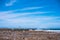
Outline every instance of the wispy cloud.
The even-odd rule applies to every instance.
[[[38,15],[41,15],[41,14],[49,14],[50,12],[44,12],[44,11],[40,12],[40,11],[35,11],[35,12],[18,12],[19,10],[5,11],[5,12],[0,12],[0,19],[1,21],[0,21],[0,26],[5,26],[8,27],[8,26],[10,27],[11,25],[14,28],[26,27],[26,28],[31,27],[32,28],[32,27],[34,28],[34,27],[37,28],[38,27],[38,28],[48,28],[54,26],[55,28],[56,26],[60,26],[60,19],[59,19],[60,17],[54,16],[53,17],[52,16],[36,16],[38,14]],[[30,9],[27,9],[27,10],[30,10]],[[35,8],[33,8],[34,10]],[[36,8],[37,10],[38,8]],[[15,12],[17,12],[16,14]],[[33,15],[35,15],[34,17]],[[26,8],[25,9],[23,8],[25,10]],[[32,9],[32,8],[31,9]],[[20,9],[21,10],[21,9]],[[36,15],[35,15],[36,14]]]
[[[17,1],[15,0],[11,0],[11,1],[5,4],[5,6],[11,6]]]
[[[40,15],[38,14],[45,14],[50,12],[42,12],[38,11],[34,12],[25,12],[19,13],[21,12],[15,13],[17,10],[13,10],[11,11],[0,12],[0,19],[3,18],[1,19],[6,18],[11,18],[20,17],[18,16],[22,17],[20,16],[24,17],[28,15],[32,15],[36,14]]]
[[[0,13],[0,17],[4,17],[5,19],[5,17],[9,18],[13,18],[14,17],[27,15],[37,14],[41,14],[50,13],[48,12],[42,12],[38,11],[32,12],[23,12],[26,10],[30,10],[42,8],[44,7],[29,7],[27,8],[20,9],[7,11],[1,12]],[[21,13],[21,11],[22,11],[22,12]],[[11,16],[10,17],[10,15],[11,15]]]
[[[21,9],[22,10],[28,10],[39,9],[44,7],[29,7]]]

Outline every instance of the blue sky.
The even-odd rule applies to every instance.
[[[0,28],[60,28],[60,1],[58,0],[0,0]]]

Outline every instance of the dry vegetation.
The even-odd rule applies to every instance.
[[[41,31],[32,31],[34,30],[30,31],[26,30],[24,31],[20,30],[16,30],[6,29],[0,29],[0,40],[60,40],[60,33],[51,32]]]

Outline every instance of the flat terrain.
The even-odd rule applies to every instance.
[[[23,30],[17,30],[5,29],[0,29],[0,40],[60,40],[60,33],[52,32],[42,31],[38,31],[30,30],[32,31],[26,30],[21,31]]]

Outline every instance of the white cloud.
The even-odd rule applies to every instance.
[[[15,0],[11,0],[11,1],[5,4],[5,6],[11,6],[17,1]]]
[[[15,26],[16,29],[18,27],[21,26],[21,27],[28,27],[29,28],[29,27],[35,27],[35,28],[48,28],[53,26],[53,28],[57,26],[60,26],[60,21],[58,22],[53,21],[55,19],[55,17],[54,18],[51,17],[51,18],[50,17],[47,18],[47,17],[40,17],[38,18],[38,17],[35,18],[35,17],[21,17],[21,18],[7,19],[5,20],[7,26],[7,24],[10,24],[8,26]],[[49,22],[49,21],[51,21]],[[16,27],[16,26],[18,26]],[[57,21],[58,21],[58,20]],[[53,22],[52,21],[53,21]]]
[[[54,26],[60,26],[60,20],[56,20],[60,18],[60,17],[56,17],[46,16],[31,16],[33,13],[33,15],[36,14],[45,14],[50,12],[28,12],[22,13],[24,12],[20,13],[15,13],[16,10],[14,11],[15,10],[11,11],[0,12],[0,19],[4,21],[0,22],[0,26],[4,26],[9,27],[7,26],[12,26],[16,28],[20,27],[18,26],[25,27],[34,27],[38,28],[36,27],[41,28],[46,28]],[[27,15],[31,15],[27,17],[26,18]],[[17,18],[16,19],[16,17],[17,17]]]
[[[0,12],[0,19],[5,19],[3,18],[7,19],[17,17],[21,16],[19,17],[23,16],[23,17],[27,15],[31,15],[38,14],[43,14],[48,13],[50,12],[38,12],[40,11],[34,12],[26,12],[22,13],[24,12],[20,13],[21,12],[17,13],[13,13],[18,10],[11,10],[13,11],[8,11]]]
[[[22,10],[28,10],[39,9],[44,7],[29,7],[21,9]]]

